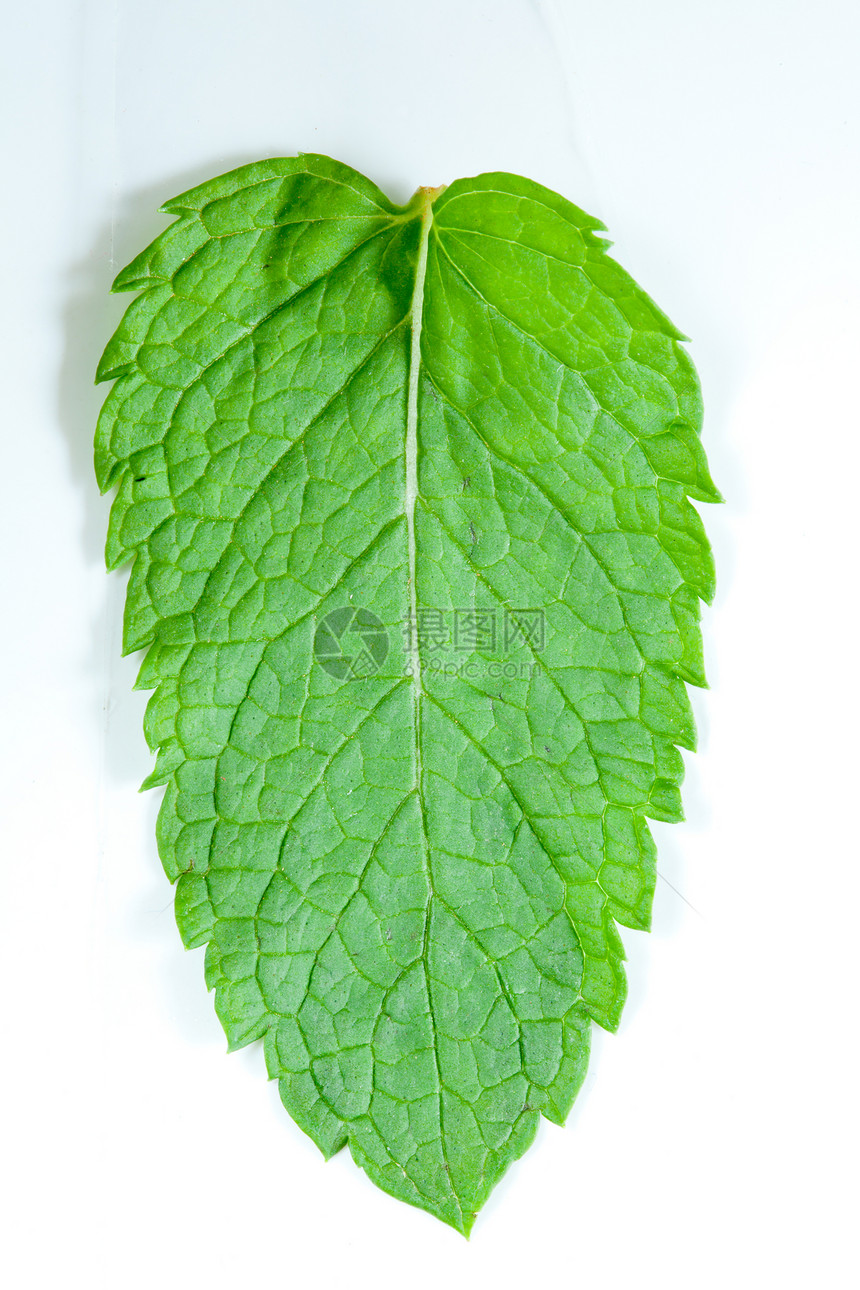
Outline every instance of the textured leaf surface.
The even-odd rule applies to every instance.
[[[713,594],[712,558],[691,498],[717,501],[699,441],[701,406],[696,377],[675,328],[607,254],[599,223],[547,189],[509,174],[483,175],[393,206],[366,178],[324,157],[306,155],[254,164],[214,180],[165,205],[178,219],[116,279],[115,289],[139,292],[102,358],[98,379],[115,379],[97,427],[96,464],[101,489],[116,488],[106,552],[110,568],[131,560],[124,649],[148,649],[138,683],[152,690],[145,732],[159,759],[148,783],[167,786],[157,833],[185,945],[206,945],[206,977],[232,1049],[260,1038],[287,1110],[329,1156],[346,1144],[376,1184],[465,1231],[507,1165],[528,1147],[541,1114],[561,1124],[584,1077],[591,1021],[615,1029],[626,993],[618,926],[648,927],[656,860],[646,819],[680,820],[681,754],[695,739],[685,683],[703,684],[698,605]]]

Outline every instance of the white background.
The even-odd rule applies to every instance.
[[[0,1267],[10,1288],[364,1286],[662,1288],[851,1286],[855,1270],[858,837],[857,575],[860,216],[857,4],[832,0],[424,0],[35,0],[7,5],[3,22],[2,375],[2,831],[3,1198]],[[343,1153],[328,1165],[282,1110],[257,1046],[230,1057],[202,981],[202,952],[182,952],[152,835],[158,794],[136,794],[150,763],[140,729],[145,696],[131,690],[139,659],[118,659],[124,576],[101,571],[107,507],[92,482],[93,367],[128,298],[107,296],[112,275],[165,225],[157,205],[192,184],[250,160],[302,150],[326,152],[363,170],[399,201],[418,187],[501,167],[543,181],[607,221],[618,257],[690,337],[707,398],[706,445],[727,506],[706,509],[720,576],[716,605],[703,617],[711,690],[695,694],[702,749],[688,759],[686,826],[656,826],[661,855],[653,935],[626,933],[632,990],[619,1035],[596,1034],[589,1079],[564,1131],[544,1123],[535,1146],[509,1173],[479,1218],[471,1241],[377,1191]]]

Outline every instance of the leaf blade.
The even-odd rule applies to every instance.
[[[696,740],[684,683],[703,684],[697,602],[713,595],[713,564],[691,497],[717,501],[700,446],[701,396],[678,331],[607,255],[600,223],[531,181],[495,173],[420,194],[396,208],[365,178],[326,158],[303,156],[246,166],[165,204],[179,219],[118,277],[115,290],[142,289],[107,348],[96,379],[115,379],[96,433],[99,486],[117,487],[107,547],[109,568],[131,559],[124,648],[149,648],[138,684],[153,689],[144,731],[159,760],[148,784],[166,784],[157,833],[186,945],[206,945],[206,977],[232,1049],[260,1038],[286,1107],[328,1157],[344,1145],[380,1187],[467,1232],[495,1182],[532,1140],[540,1113],[561,1124],[585,1075],[590,1021],[616,1029],[627,990],[617,924],[648,927],[656,861],[645,817],[680,820],[681,747]],[[467,667],[437,669],[415,623],[420,612],[520,628],[529,614],[544,615],[546,640],[513,635],[503,659],[485,639],[460,652]],[[405,622],[412,633],[403,651],[395,643]]]

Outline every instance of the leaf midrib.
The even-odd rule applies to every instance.
[[[436,1078],[440,1147],[452,1197],[459,1213],[461,1230],[466,1230],[465,1215],[453,1181],[447,1153],[443,1111],[443,1081],[439,1061],[437,1031],[429,967],[429,944],[433,901],[436,894],[433,880],[423,786],[422,740],[422,705],[423,685],[417,624],[417,549],[415,527],[415,513],[418,495],[418,396],[421,371],[421,337],[430,228],[433,220],[432,203],[439,191],[428,188],[421,188],[421,229],[414,287],[409,317],[411,329],[410,359],[407,398],[407,420],[405,442],[404,505],[407,528],[409,607],[409,669],[413,691],[414,790],[417,798],[421,830],[423,857],[429,892],[423,930],[421,960],[425,983],[431,1039],[430,1045]]]

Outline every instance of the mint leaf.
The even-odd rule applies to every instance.
[[[306,155],[245,166],[166,204],[179,218],[118,276],[114,289],[139,292],[105,351],[97,379],[114,381],[97,427],[96,470],[102,490],[116,488],[106,549],[110,569],[132,560],[124,629],[125,650],[147,649],[138,685],[152,689],[145,734],[159,758],[147,784],[167,786],[157,832],[185,945],[206,945],[206,977],[232,1049],[260,1039],[286,1108],[328,1156],[345,1145],[378,1186],[467,1232],[495,1182],[532,1141],[540,1114],[561,1124],[585,1074],[591,1021],[614,1030],[626,997],[618,924],[648,927],[656,863],[646,819],[680,820],[681,747],[695,747],[685,683],[704,685],[697,605],[713,595],[712,556],[691,498],[718,501],[699,441],[700,389],[677,330],[607,254],[600,223],[540,185],[503,173],[461,180],[396,207],[363,176],[325,157]]]

